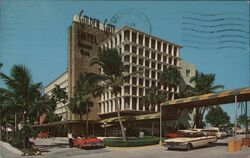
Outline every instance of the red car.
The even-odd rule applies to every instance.
[[[38,133],[37,137],[40,138],[48,138],[49,136],[49,132],[45,131],[40,131],[42,132]]]
[[[174,138],[178,137],[177,133],[167,133],[166,132],[165,137],[169,139],[170,138]]]
[[[73,143],[74,146],[79,148],[83,148],[98,147],[104,147],[104,144],[102,140],[94,137],[95,138],[82,138],[78,139],[80,138],[74,140]]]

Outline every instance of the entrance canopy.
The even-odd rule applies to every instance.
[[[159,112],[157,113],[147,114],[143,115],[131,116],[121,116],[121,120],[124,121],[134,121],[145,120],[158,119],[160,118],[160,114]],[[107,123],[118,122],[118,117],[113,117],[115,118],[111,118],[105,119],[100,121],[100,123]]]
[[[222,92],[205,94],[205,95],[194,96],[192,97],[184,98],[173,100],[168,101],[161,104],[162,107],[166,107],[183,108],[190,108],[204,106],[209,106],[223,104],[238,102],[249,101],[250,99],[250,87],[246,87],[248,88],[244,88],[233,90],[227,90]]]

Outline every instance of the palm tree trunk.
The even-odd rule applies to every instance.
[[[88,109],[89,107],[87,103],[86,110],[86,125],[85,138],[87,138],[88,134]]]
[[[125,133],[123,124],[121,119],[120,112],[120,107],[117,103],[118,99],[117,101],[118,97],[117,99],[117,94],[115,94],[115,98],[116,98],[115,102],[117,107],[117,111],[118,119],[120,126],[122,134],[123,141],[126,141],[126,134]]]
[[[82,116],[82,112],[80,110],[80,114],[81,126],[81,133],[83,136],[83,131],[84,125]]]
[[[22,112],[23,120],[23,127],[21,128],[24,128],[26,124],[25,115],[25,111]],[[26,138],[24,138],[23,143],[23,148],[26,148]]]

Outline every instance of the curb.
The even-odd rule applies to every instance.
[[[8,143],[1,141],[0,142],[0,146],[18,155],[22,156],[24,153],[18,149],[14,147]]]

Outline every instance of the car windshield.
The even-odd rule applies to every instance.
[[[178,137],[191,137],[189,138],[197,137],[201,137],[205,135],[201,132],[188,132],[184,131],[186,132],[182,131],[178,131],[177,133]]]

